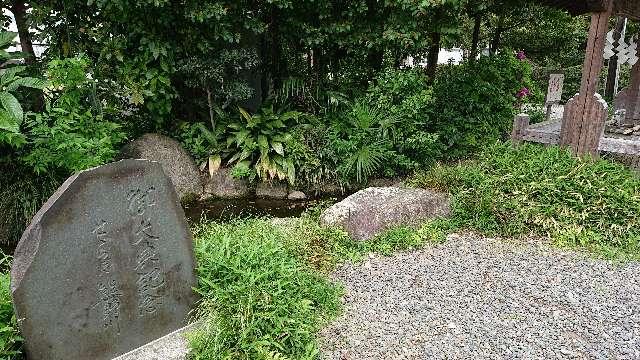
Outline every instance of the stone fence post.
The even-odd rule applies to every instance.
[[[511,136],[511,140],[514,145],[518,145],[522,143],[525,134],[530,123],[530,119],[529,115],[525,114],[520,114],[515,117],[513,126],[513,130]]]

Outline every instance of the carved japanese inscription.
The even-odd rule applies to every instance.
[[[82,359],[109,360],[174,331],[185,325],[195,300],[192,290],[195,284],[192,238],[173,186],[159,164],[142,160],[126,160],[83,172],[69,178],[37,214],[22,238],[15,253],[11,276],[14,305],[30,360],[78,360]]]

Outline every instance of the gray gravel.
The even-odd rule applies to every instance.
[[[541,244],[526,244],[479,238],[473,235],[452,235],[447,243],[415,252],[399,254],[392,257],[371,257],[361,265],[345,264],[334,273],[335,280],[344,283],[347,293],[344,299],[345,313],[321,333],[321,346],[325,358],[338,360],[411,359],[640,359],[640,263],[615,264],[605,261],[590,259],[578,253],[558,250]]]

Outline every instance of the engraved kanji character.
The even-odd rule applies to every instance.
[[[160,238],[157,236],[153,235],[153,225],[150,218],[140,218],[140,221],[136,225],[135,235],[133,240],[132,245],[136,246],[140,244],[145,239],[148,246],[154,247],[154,242]]]
[[[155,195],[157,190],[153,186],[144,191],[137,189],[130,190],[127,199],[129,203],[128,209],[130,213],[137,215],[144,215],[147,208],[156,205]]]
[[[150,247],[146,247],[139,251],[136,257],[136,264],[135,271],[140,274],[140,273],[144,274],[148,264],[152,264],[152,265],[158,262],[159,258],[158,254],[156,250]]]

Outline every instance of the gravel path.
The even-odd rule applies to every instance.
[[[347,293],[344,299],[345,314],[321,333],[321,344],[325,358],[340,360],[449,359],[640,359],[640,263],[616,265],[538,244],[518,244],[480,238],[473,235],[453,235],[446,244],[392,257],[372,257],[362,264],[341,266],[334,275],[335,280],[344,283]]]

